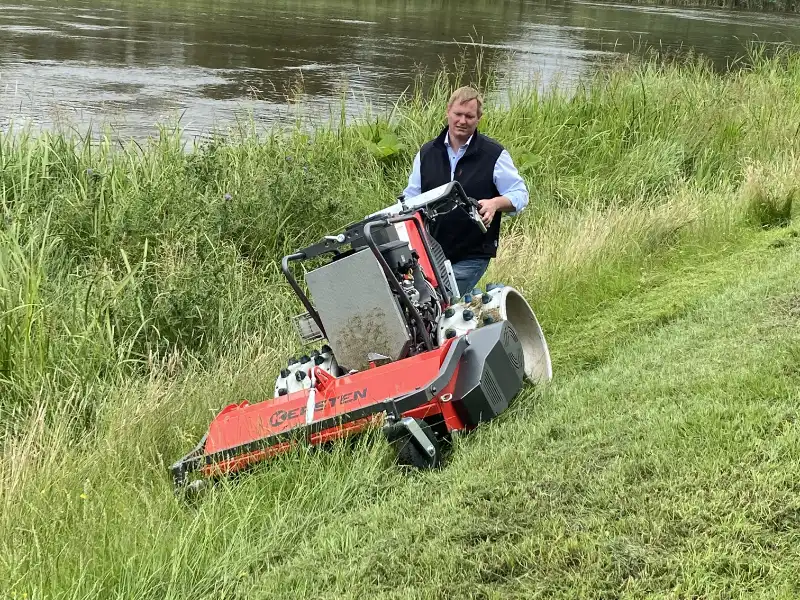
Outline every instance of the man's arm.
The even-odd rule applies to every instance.
[[[403,193],[405,198],[413,198],[421,193],[420,155],[418,151],[415,157],[413,163],[412,171],[409,177],[408,184]]]
[[[480,201],[481,206],[480,213],[484,223],[488,226],[494,218],[496,212],[506,212],[513,216],[518,214],[524,210],[528,203],[528,191],[524,181],[517,170],[509,153],[504,149],[495,164],[493,175],[493,181],[500,195],[494,198]]]

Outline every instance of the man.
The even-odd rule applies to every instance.
[[[439,218],[431,232],[452,264],[460,294],[465,294],[475,287],[497,253],[502,213],[519,214],[528,205],[528,191],[509,154],[498,142],[476,131],[482,115],[482,98],[476,90],[470,87],[461,87],[452,94],[447,106],[447,125],[436,138],[423,145],[415,157],[404,196],[410,198],[453,180],[459,180],[467,195],[478,200],[480,204],[479,213],[488,231],[484,234],[465,212],[460,210],[453,211]]]

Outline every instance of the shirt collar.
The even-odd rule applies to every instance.
[[[445,138],[444,142],[447,147],[451,147],[451,145],[449,139],[449,128],[446,132]],[[466,149],[469,145],[472,139],[474,134],[472,134],[468,139],[461,147]]]

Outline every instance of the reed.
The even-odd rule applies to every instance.
[[[800,5],[796,2],[792,0],[658,0],[654,1],[642,0],[637,0],[636,4],[653,5],[661,5],[683,7],[697,7],[713,9],[729,9],[747,11],[772,12],[783,12],[792,13],[800,11]]]

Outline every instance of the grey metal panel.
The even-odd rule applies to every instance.
[[[305,279],[311,293],[312,300],[324,325],[329,343],[339,364],[348,369],[365,369],[369,366],[368,353],[384,354],[394,360],[399,358],[410,336],[404,317],[378,262],[369,250],[364,250],[338,260],[306,274]]]

